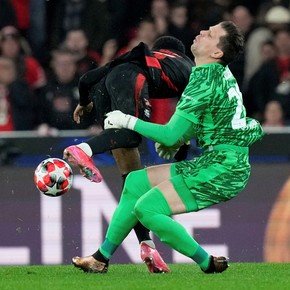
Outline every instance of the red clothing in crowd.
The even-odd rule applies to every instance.
[[[278,57],[277,60],[277,62],[279,70],[280,76],[280,80],[282,81],[288,76],[290,68],[290,57],[282,57],[284,58]]]
[[[29,85],[32,89],[38,88],[44,86],[46,83],[46,78],[45,73],[43,69],[36,59],[32,57],[28,56],[27,55],[24,59],[25,63],[25,79]]]
[[[29,28],[30,22],[30,13],[29,8],[30,4],[30,0],[13,0],[10,2],[12,2],[15,12],[17,20],[17,27],[21,30],[26,30]]]

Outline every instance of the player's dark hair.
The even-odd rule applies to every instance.
[[[185,47],[183,43],[178,39],[172,36],[162,36],[158,38],[157,38],[153,45],[152,50],[169,49],[175,50],[180,52],[185,53]]]
[[[226,34],[225,36],[220,37],[220,40],[218,46],[223,52],[223,57],[221,58],[221,62],[225,65],[227,65],[237,58],[243,51],[244,49],[244,37],[241,31],[240,30],[233,22],[229,21],[223,21],[225,22],[221,22],[221,27],[225,30]]]

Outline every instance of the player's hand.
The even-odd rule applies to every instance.
[[[135,117],[130,115],[125,114],[118,110],[116,110],[106,114],[106,118],[107,117],[104,122],[104,127],[105,129],[118,128],[126,128],[132,130],[133,130],[138,118]]]
[[[181,161],[186,159],[190,146],[190,141],[186,141],[188,142],[179,142],[176,144],[170,147],[168,147],[162,144],[156,142],[155,145],[155,149],[158,154],[161,158],[169,160],[174,158],[177,161]]]
[[[174,158],[175,155],[178,151],[180,146],[180,144],[172,146],[173,147],[168,147],[162,144],[156,142],[155,145],[155,149],[158,154],[161,158],[169,160]]]
[[[74,121],[78,124],[80,124],[81,119],[81,115],[82,116],[86,113],[92,112],[91,111],[93,107],[93,102],[91,102],[86,106],[82,106],[78,104],[74,111],[73,116]]]

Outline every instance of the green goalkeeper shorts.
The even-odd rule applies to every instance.
[[[247,183],[250,175],[250,165],[248,159],[248,152],[238,152],[230,150],[214,150],[203,153],[201,156],[189,161],[185,161],[173,163],[171,167],[171,180],[175,189],[178,193],[186,208],[187,212],[197,211],[215,204],[226,201],[236,196],[239,192],[243,190]]]

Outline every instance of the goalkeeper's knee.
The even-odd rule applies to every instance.
[[[139,170],[130,172],[126,178],[124,186],[123,194],[130,194],[135,196],[139,198],[140,197],[152,188],[148,179],[147,172],[145,169],[141,169],[143,170]]]
[[[170,216],[171,214],[171,210],[161,191],[157,187],[153,188],[147,193],[138,200],[134,208],[134,212],[139,221],[145,226],[152,230],[157,230],[161,227],[162,229],[163,225],[158,222],[158,217],[163,216],[161,215]]]

